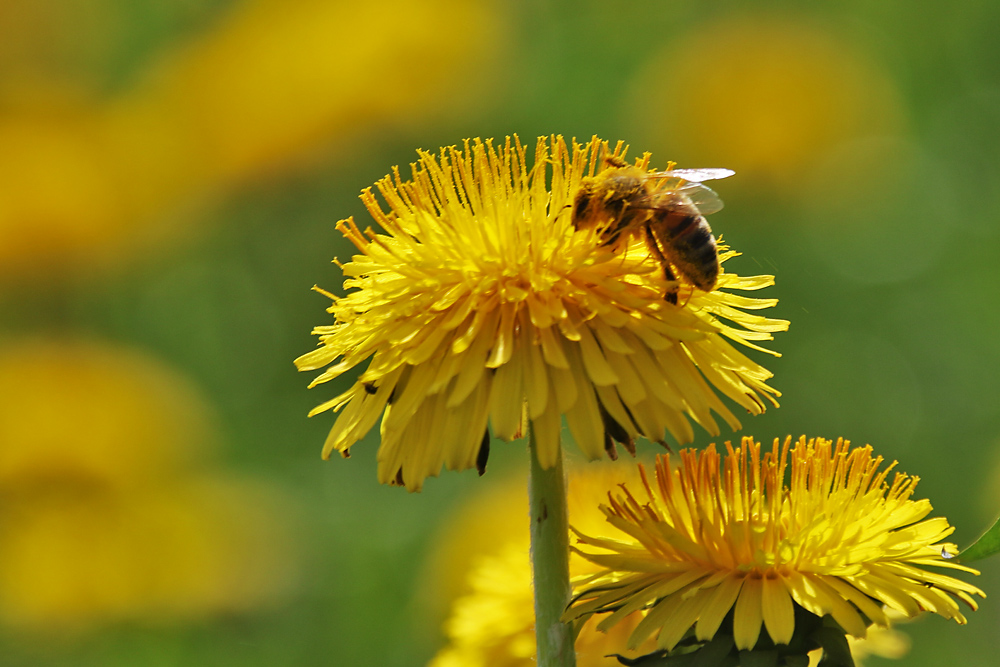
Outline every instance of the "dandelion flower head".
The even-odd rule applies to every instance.
[[[954,531],[945,518],[924,519],[932,509],[928,500],[911,500],[918,478],[896,473],[891,483],[886,480],[895,463],[880,471],[883,459],[872,455],[872,447],[852,448],[847,441],[802,438],[790,449],[791,438],[761,455],[760,444],[747,437],[722,460],[712,445],[704,451],[684,450],[676,467],[665,456],[657,460],[655,485],[643,475],[647,500],[641,503],[625,488],[603,508],[610,523],[628,536],[623,540],[579,536],[582,544],[593,549],[579,552],[605,569],[580,583],[570,619],[611,611],[596,627],[607,630],[636,610],[649,610],[630,636],[629,647],[637,646],[656,632],[659,649],[672,649],[693,626],[696,640],[712,639],[730,612],[736,648],[751,649],[758,643],[762,624],[774,644],[789,644],[795,630],[796,606],[816,616],[830,615],[848,634],[864,638],[868,624],[888,625],[885,607],[910,618],[925,610],[966,623],[954,597],[977,609],[973,595],[985,596],[979,588],[927,568],[936,567],[979,573],[944,557],[957,552],[955,545],[941,541]],[[790,458],[790,484],[783,484]]]
[[[185,621],[264,608],[284,599],[293,583],[298,556],[287,525],[290,507],[274,485],[222,471],[205,455],[216,439],[203,401],[189,384],[170,369],[137,351],[66,337],[7,340],[0,347],[0,488],[3,522],[0,540],[0,632],[64,638],[122,622]],[[52,405],[59,405],[59,417],[53,417]]]
[[[523,521],[529,507],[523,489],[507,480],[494,480],[492,485],[465,502],[442,539],[436,541],[437,557],[459,555],[448,560],[448,576],[463,576],[463,593],[451,600],[449,617],[443,626],[448,642],[429,663],[429,667],[534,667],[537,663],[532,578],[530,565],[528,525]],[[593,500],[617,484],[641,484],[637,467],[608,462],[567,465],[567,510],[573,525],[584,527],[594,534],[609,537],[617,532],[607,521]],[[650,640],[633,651],[625,650],[625,642],[645,612],[639,611],[606,632],[596,631],[596,622],[581,623],[574,646],[577,667],[614,667],[620,665],[614,654],[635,658],[655,650],[655,642]],[[597,572],[600,568],[576,554],[570,554],[570,576],[581,576]],[[471,523],[474,516],[480,527],[486,523],[494,530],[477,534]],[[443,595],[441,578],[431,577],[434,594]],[[497,530],[497,526],[512,526],[509,530]]]
[[[597,140],[568,146],[561,137],[539,138],[530,168],[526,148],[515,138],[499,146],[476,139],[434,154],[421,151],[408,181],[396,169],[375,185],[387,208],[366,188],[361,198],[381,230],[362,229],[350,217],[337,226],[360,252],[344,265],[346,297],[319,290],[332,299],[333,324],[316,327],[320,347],[296,360],[299,370],[323,370],[310,386],[330,381],[370,359],[367,367],[349,389],[311,411],[341,410],[323,449],[324,458],[337,451],[344,455],[381,419],[378,480],[419,490],[425,478],[442,469],[484,468],[491,436],[507,441],[520,437],[530,419],[543,468],[557,461],[563,415],[578,446],[590,460],[615,454],[615,441],[631,449],[637,435],[665,444],[668,432],[678,444],[693,441],[692,420],[713,435],[720,433],[715,415],[735,429],[741,425],[716,392],[720,392],[753,415],[779,394],[766,383],[773,374],[735,349],[729,340],[753,348],[789,323],[745,312],[772,306],[777,301],[736,295],[728,290],[757,290],[774,283],[771,276],[742,277],[723,270],[715,288],[705,293],[681,282],[676,306],[663,298],[668,285],[658,264],[640,239],[613,249],[601,244],[596,229],[575,230],[570,208],[582,179],[599,172],[607,155],[623,157],[626,149]],[[737,254],[720,247],[723,262]],[[649,154],[634,164],[648,170]]]

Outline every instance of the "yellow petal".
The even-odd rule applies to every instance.
[[[754,576],[747,576],[736,602],[733,625],[734,639],[737,649],[753,649],[758,639],[761,628],[762,618],[762,579]]]
[[[781,577],[773,577],[767,576],[762,579],[762,605],[763,621],[772,640],[777,644],[788,644],[791,640],[794,630],[794,611],[792,601]]]

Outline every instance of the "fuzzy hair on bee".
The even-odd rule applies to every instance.
[[[723,204],[716,194],[701,182],[732,176],[734,171],[726,169],[670,169],[666,171],[645,171],[614,155],[604,157],[604,168],[594,176],[583,179],[572,204],[572,220],[576,230],[598,228],[602,245],[617,247],[627,239],[637,236],[644,240],[651,254],[661,267],[666,280],[676,283],[678,276],[697,289],[709,291],[715,288],[720,270],[716,240],[705,216],[721,209]],[[678,290],[675,286],[664,295],[667,301],[676,305]]]

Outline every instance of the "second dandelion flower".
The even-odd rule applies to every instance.
[[[368,367],[348,390],[312,411],[341,410],[324,447],[324,458],[337,450],[343,455],[382,418],[378,479],[419,491],[425,478],[447,469],[485,468],[490,432],[502,441],[519,438],[531,420],[541,466],[551,468],[559,457],[561,419],[564,414],[575,441],[589,459],[615,455],[615,442],[631,449],[638,435],[667,445],[666,434],[681,445],[693,440],[692,420],[714,436],[720,433],[716,415],[736,430],[741,424],[719,397],[718,391],[754,415],[780,394],[767,384],[772,374],[732,346],[730,340],[755,349],[789,323],[745,312],[771,307],[777,301],[735,295],[727,290],[757,290],[773,284],[772,276],[742,277],[721,269],[714,285],[693,285],[672,256],[656,257],[654,242],[632,233],[607,244],[606,225],[574,225],[574,203],[585,180],[626,161],[621,144],[613,150],[596,137],[583,145],[554,137],[538,139],[530,168],[526,149],[516,138],[498,146],[478,139],[434,154],[422,151],[408,181],[396,170],[376,184],[387,210],[368,188],[361,196],[381,233],[344,219],[338,226],[360,252],[344,265],[346,297],[329,295],[334,323],[314,328],[321,346],[296,360],[299,370],[323,370],[311,387],[333,379],[370,359]],[[649,154],[633,164],[640,174],[649,171]],[[720,265],[738,254],[720,244]]]
[[[925,610],[965,624],[957,599],[976,609],[982,589],[928,567],[978,574],[976,570],[954,561],[956,545],[943,541],[955,530],[943,517],[929,518],[931,502],[912,498],[918,478],[899,473],[888,479],[895,463],[886,467],[870,446],[852,448],[849,441],[801,438],[793,446],[791,438],[764,451],[753,438],[744,438],[739,448],[726,443],[726,455],[718,454],[713,444],[703,451],[683,450],[677,463],[665,457],[658,458],[653,481],[641,470],[642,483],[636,496],[624,486],[610,494],[602,509],[619,536],[613,539],[579,533],[578,553],[604,570],[577,581],[577,595],[566,619],[602,618],[596,629],[608,630],[638,610],[646,614],[631,632],[626,646],[633,650],[655,635],[657,648],[667,654],[684,642],[683,652],[697,647],[721,658],[731,651],[783,651],[802,654],[820,646],[828,653],[847,651],[846,635],[864,638],[869,625],[888,626],[887,609],[911,619]]]

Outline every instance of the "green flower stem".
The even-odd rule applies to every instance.
[[[531,461],[529,489],[531,554],[534,589],[537,653],[537,666],[542,667],[574,667],[576,663],[572,626],[559,620],[571,597],[569,577],[569,537],[565,480],[561,450],[555,467],[544,471],[538,462],[537,451],[533,432],[529,424],[528,444]]]

